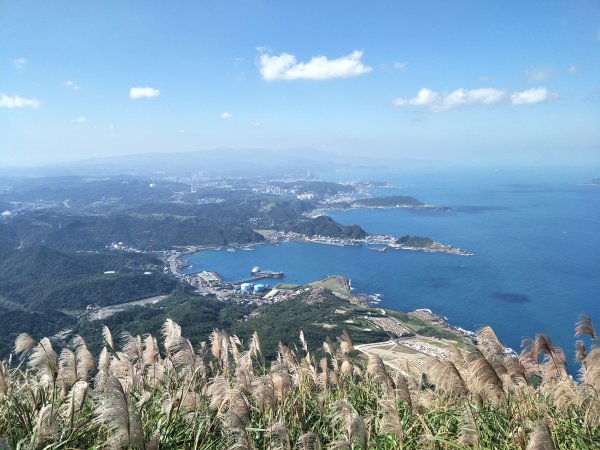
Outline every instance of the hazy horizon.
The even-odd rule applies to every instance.
[[[4,42],[0,65],[0,167],[37,166],[111,156],[234,148],[292,149],[309,148],[347,156],[444,161],[452,164],[549,165],[600,166],[600,4],[590,1],[517,4],[427,1],[416,4],[392,2],[374,5],[359,2],[283,4],[266,1],[186,3],[150,7],[144,2],[73,3],[60,0],[51,4],[28,2],[4,2],[0,8],[0,41]]]

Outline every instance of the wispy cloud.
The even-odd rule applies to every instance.
[[[534,88],[523,91],[515,91],[509,95],[506,91],[493,88],[467,89],[461,88],[449,93],[439,93],[427,88],[421,89],[414,98],[405,98],[399,97],[393,100],[394,105],[400,107],[408,106],[421,107],[433,112],[442,112],[461,107],[480,105],[494,105],[508,100],[513,105],[533,104],[551,100],[558,98],[558,94],[549,91],[544,87]]]
[[[282,80],[296,80],[300,79],[313,80],[321,80],[354,77],[362,75],[371,72],[372,68],[362,63],[363,52],[357,50],[348,55],[335,59],[329,59],[325,56],[317,56],[312,58],[307,62],[298,62],[294,55],[287,53],[272,56],[263,52],[259,58],[260,73],[263,79],[267,81]]]
[[[492,88],[470,89],[461,88],[449,93],[438,93],[430,89],[424,88],[419,91],[415,97],[409,99],[399,98],[394,99],[393,104],[396,106],[421,106],[426,107],[432,111],[437,112],[445,111],[463,106],[472,105],[489,105],[497,103],[504,99],[506,95],[505,91]]]
[[[533,68],[525,71],[526,76],[528,80],[528,81],[537,82],[545,80],[549,78],[552,72],[548,69]]]
[[[408,63],[406,62],[396,61],[398,62],[394,62],[393,67],[398,70],[402,72],[404,72]]]
[[[578,72],[578,68],[574,65],[572,65],[568,68],[568,72],[572,74],[576,74]]]
[[[67,87],[74,91],[78,91],[81,89],[75,82],[71,80],[68,80],[63,83],[63,86]]]
[[[159,96],[160,92],[159,90],[151,87],[132,87],[130,90],[129,95],[131,99],[151,98]]]
[[[234,115],[228,112],[224,112],[220,114],[220,118],[224,120],[231,119],[233,116]]]
[[[13,65],[17,70],[21,70],[25,68],[28,62],[29,61],[25,58],[21,57],[14,60],[13,61]]]
[[[532,88],[524,91],[518,92],[514,92],[511,96],[511,103],[514,105],[533,104],[556,99],[558,98],[558,94],[550,92],[544,87],[537,88]]]
[[[25,107],[38,108],[40,104],[39,100],[25,98],[18,96],[9,96],[3,93],[0,93],[0,107],[11,108],[23,108]]]
[[[81,116],[71,119],[71,122],[74,123],[85,123],[87,120],[87,118],[82,116]]]
[[[255,128],[261,127],[262,125],[262,123],[258,121],[254,121],[256,122],[251,122],[251,126]]]

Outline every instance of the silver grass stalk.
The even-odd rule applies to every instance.
[[[160,357],[158,344],[156,339],[151,335],[147,335],[143,341],[143,353],[142,357],[144,365],[149,366],[159,362]]]
[[[115,377],[110,377],[107,382],[107,388],[95,409],[95,414],[94,423],[101,426],[105,427],[108,431],[105,444],[108,448],[121,448],[135,446],[141,449],[145,449],[145,444],[141,421],[139,417],[128,402],[128,398],[119,380]]]
[[[319,363],[319,365],[321,369],[321,371],[318,376],[318,383],[323,391],[325,392],[328,390],[329,382],[329,374],[328,363],[327,358],[322,358]]]
[[[44,338],[31,350],[27,366],[33,371],[39,373],[42,377],[46,377],[50,380],[55,380],[56,378],[58,366],[58,358],[49,339],[48,338]]]
[[[305,353],[308,353],[308,346],[302,329],[299,334],[299,338],[303,349]]]
[[[279,402],[283,403],[291,386],[291,380],[290,376],[288,372],[284,370],[280,370],[271,374],[273,383],[274,393],[276,398]]]
[[[583,382],[592,386],[600,393],[600,346],[595,346],[589,353],[586,358],[586,365],[581,367],[580,373],[580,377]]]
[[[504,348],[494,331],[490,326],[485,326],[480,328],[476,331],[477,343],[488,358],[492,356],[499,355],[503,355],[504,351]]]
[[[109,374],[118,380],[125,392],[130,392],[135,385],[134,369],[126,354],[117,351],[116,356],[112,356],[110,364]]]
[[[249,348],[250,353],[254,356],[259,356],[257,355],[262,354],[261,348],[261,344],[260,339],[258,333],[254,331],[251,338]]]
[[[396,374],[394,382],[395,386],[395,394],[396,398],[406,404],[411,408],[412,406],[412,399],[407,379],[398,371]]]
[[[328,336],[325,341],[323,343],[323,347],[327,354],[328,353],[334,359],[336,354],[335,349],[331,340]]]
[[[109,328],[105,325],[103,325],[102,332],[102,336],[105,344],[109,346],[113,349],[114,349],[114,345],[112,335]]]
[[[461,446],[472,448],[476,450],[479,448],[479,443],[478,430],[473,413],[469,405],[466,405],[459,419],[459,437],[458,441]]]
[[[0,361],[0,394],[5,395],[7,395],[9,390],[9,379],[7,375],[7,370],[5,367],[4,362]]]
[[[245,422],[232,411],[228,411],[224,417],[225,428],[228,434],[228,447],[237,450],[252,450],[253,448],[245,427]]]
[[[14,352],[19,355],[26,353],[30,350],[37,345],[37,341],[30,335],[26,333],[22,333],[17,336],[15,341]]]
[[[53,440],[58,433],[58,425],[53,414],[53,404],[45,404],[39,411],[36,418],[36,422],[34,432],[36,448],[40,446],[44,443]]]
[[[96,364],[93,356],[89,350],[84,340],[81,336],[77,335],[73,338],[72,343],[75,349],[75,353],[77,362],[77,372],[78,380],[87,381],[91,373],[93,373],[96,369]]]
[[[162,329],[163,340],[164,346],[168,354],[170,353],[170,349],[172,345],[174,339],[177,339],[181,337],[181,329],[179,325],[171,319],[167,318],[164,323]]]
[[[352,375],[353,369],[352,363],[347,359],[344,359],[344,360],[341,365],[341,370],[342,374],[347,375]]]
[[[77,369],[77,363],[75,353],[69,349],[63,349],[60,354],[58,362],[58,371],[57,382],[61,384],[65,393],[72,386],[75,384],[78,378]]]
[[[403,441],[403,427],[398,412],[398,410],[395,399],[380,399],[379,404],[382,411],[382,417],[379,424],[379,430],[383,433],[390,433],[395,435],[396,439],[399,443]]]
[[[129,332],[125,331],[121,335],[121,337],[124,342],[122,349],[123,353],[125,353],[132,364],[137,364],[141,365],[143,361],[143,346],[141,337],[138,335],[134,337]]]
[[[342,354],[347,355],[353,351],[354,349],[352,341],[347,331],[343,329],[342,335],[337,338],[339,342]]]
[[[586,314],[580,314],[579,320],[576,324],[575,331],[575,335],[576,337],[584,335],[589,335],[593,339],[597,339],[598,337],[595,332],[591,317]]]
[[[211,343],[211,352],[214,358],[221,362],[222,346],[223,339],[220,330],[214,329],[212,333],[210,334],[209,339]]]
[[[555,450],[555,447],[548,424],[542,420],[530,434],[530,440],[527,446],[526,450]]]
[[[316,433],[312,432],[308,432],[299,436],[298,440],[297,447],[302,450],[322,450],[322,446],[321,441],[319,437]]]
[[[276,423],[269,427],[267,432],[267,436],[271,439],[269,446],[270,449],[275,450],[291,450],[291,445],[289,437],[288,431],[285,425],[280,423]]]
[[[441,361],[433,358],[429,366],[427,373],[435,385],[437,390],[453,398],[463,398],[467,393],[467,387],[463,378],[453,362],[449,361]]]
[[[348,442],[353,443],[357,441],[364,448],[368,448],[368,434],[366,426],[362,418],[358,415],[355,412],[351,405],[344,399],[336,401],[333,405],[333,410],[332,421],[336,427],[345,429],[348,437]]]
[[[273,382],[272,378],[267,375],[255,380],[252,384],[252,390],[251,394],[258,409],[264,415],[267,408],[273,409],[275,404],[275,398]]]
[[[228,398],[231,388],[227,379],[222,375],[216,375],[208,387],[206,393],[210,401],[209,406],[211,410],[220,410],[223,406]]]

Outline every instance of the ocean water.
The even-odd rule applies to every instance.
[[[485,324],[492,326],[504,344],[518,350],[523,337],[545,332],[568,353],[569,365],[573,367],[574,325],[580,312],[590,314],[600,329],[600,187],[584,184],[600,174],[593,170],[520,171],[481,169],[439,169],[377,172],[336,172],[322,177],[334,181],[361,179],[388,181],[399,187],[375,189],[374,193],[380,195],[412,195],[426,203],[452,207],[449,211],[399,209],[357,210],[331,213],[332,218],[343,224],[358,224],[371,233],[426,236],[474,252],[474,257],[406,251],[373,252],[364,247],[337,247],[314,244],[292,243],[258,246],[251,251],[204,251],[188,257],[193,270],[215,270],[228,281],[247,278],[252,266],[286,272],[285,282],[303,283],[335,274],[348,276],[357,293],[382,294],[381,306],[402,310],[428,308],[448,318],[451,324],[473,330]]]

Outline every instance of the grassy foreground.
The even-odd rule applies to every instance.
[[[208,342],[194,349],[175,322],[167,320],[163,327],[161,348],[154,336],[121,335],[122,348],[118,351],[108,328],[103,330],[104,348],[96,361],[80,336],[73,339],[70,347],[57,352],[47,337],[38,342],[25,333],[16,338],[15,358],[0,364],[0,448],[83,448],[314,449],[409,449],[432,448],[565,449],[600,448],[600,341],[589,318],[583,316],[576,326],[576,335],[592,342],[590,351],[578,340],[578,359],[582,366],[577,383],[566,373],[564,353],[542,334],[525,341],[521,355],[508,355],[489,326],[478,330],[477,348],[467,351],[456,348],[450,360],[432,360],[427,366],[395,373],[386,367],[378,356],[360,357],[345,331],[336,341],[326,340],[321,349],[309,349],[301,332],[296,349],[279,345],[277,360],[266,364],[257,333],[245,347],[237,337],[215,329]]]

